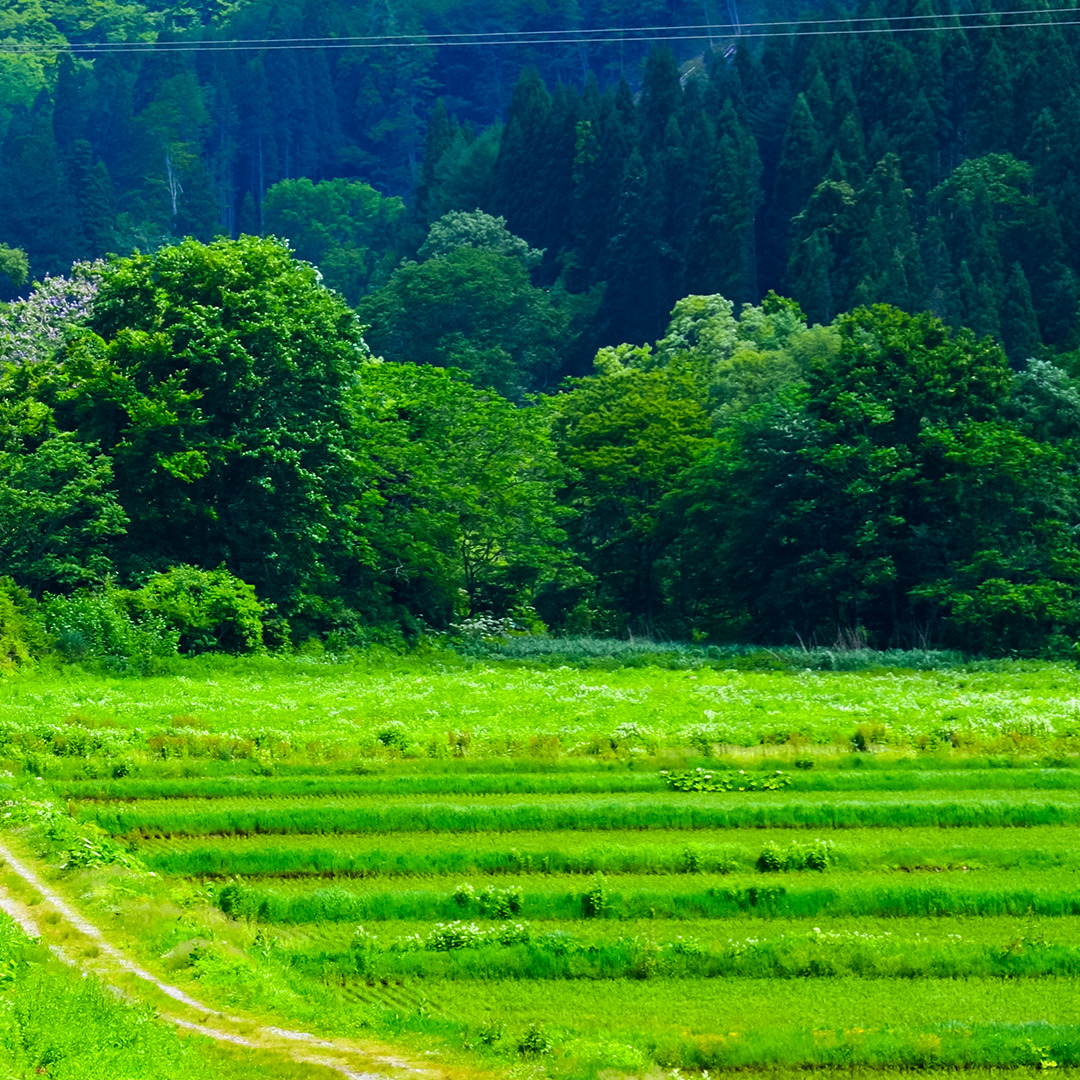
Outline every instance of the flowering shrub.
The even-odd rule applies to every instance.
[[[456,920],[448,923],[436,923],[424,940],[423,948],[433,951],[449,951],[462,948],[472,948],[496,944],[507,946],[527,943],[530,938],[530,929],[528,924],[510,922],[484,929],[473,923]]]
[[[69,332],[84,322],[92,312],[105,263],[100,261],[75,263],[69,276],[47,276],[27,298],[16,301],[0,313],[0,358],[20,365],[51,360]]]

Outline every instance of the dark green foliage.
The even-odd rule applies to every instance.
[[[860,32],[745,38],[733,52],[716,32],[649,53],[641,42],[520,42],[513,59],[471,64],[472,46],[423,45],[423,35],[475,31],[476,11],[380,3],[373,5],[209,5],[179,12],[105,3],[79,19],[57,4],[10,14],[10,52],[0,84],[0,274],[5,298],[25,281],[109,250],[149,252],[110,269],[88,332],[67,342],[54,324],[30,352],[42,360],[63,349],[63,369],[0,378],[0,562],[34,596],[96,587],[111,577],[132,588],[180,563],[232,572],[288,618],[295,637],[328,632],[334,650],[366,642],[388,625],[414,633],[471,615],[506,617],[533,604],[556,629],[915,647],[944,644],[979,653],[1067,654],[1079,632],[1076,449],[1066,427],[1019,415],[1012,386],[949,385],[957,407],[936,418],[872,381],[841,402],[852,365],[828,360],[840,341],[883,334],[855,313],[812,339],[812,324],[778,342],[737,329],[736,340],[656,351],[573,386],[557,426],[565,479],[563,517],[550,500],[558,468],[526,469],[535,499],[496,498],[454,446],[481,441],[460,419],[420,432],[430,385],[382,401],[351,316],[267,241],[165,247],[174,237],[279,233],[370,321],[372,343],[388,360],[455,368],[514,403],[585,370],[596,347],[655,340],[679,297],[700,291],[751,304],[783,285],[813,325],[860,307],[932,312],[958,334],[932,365],[908,356],[915,380],[945,378],[990,336],[1016,369],[1080,345],[1080,206],[1076,30],[1066,25],[968,26],[912,33],[929,8],[861,14]],[[64,43],[92,40],[353,39],[379,33],[414,36],[409,51],[314,49],[72,55]],[[611,26],[606,7],[484,12],[484,27],[537,34]],[[697,25],[703,13],[632,3],[619,17],[645,25]],[[820,8],[754,4],[762,26]],[[883,349],[915,354],[919,337],[897,329]],[[530,417],[518,426],[517,462],[541,426]],[[514,243],[475,227],[502,213]],[[891,360],[881,365],[905,390],[914,384]],[[210,278],[237,273],[219,296]]]
[[[913,644],[940,636],[965,648],[992,652],[1003,639],[1022,649],[1034,649],[1057,633],[1075,634],[1074,609],[1079,554],[1065,523],[1074,511],[1075,483],[1068,460],[1057,447],[1032,440],[1008,417],[1012,378],[1000,349],[965,332],[953,335],[937,320],[876,306],[839,318],[840,351],[808,369],[806,389],[759,411],[732,429],[735,453],[725,448],[695,466],[691,485],[698,485],[692,520],[728,540],[722,554],[758,634],[867,638],[877,644]],[[725,524],[705,508],[723,490]]]
[[[518,400],[525,391],[541,389],[557,380],[563,369],[562,354],[571,332],[569,310],[557,304],[551,292],[533,286],[520,259],[486,247],[477,247],[464,241],[458,246],[420,262],[407,262],[397,269],[384,287],[363,300],[359,309],[362,320],[371,326],[366,335],[373,350],[391,361],[460,368],[478,385]]]

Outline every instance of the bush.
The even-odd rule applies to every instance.
[[[698,767],[692,770],[678,771],[661,770],[660,774],[669,789],[680,791],[727,792],[736,791],[769,791],[780,790],[791,785],[793,779],[779,770],[764,776],[748,776],[742,769],[735,773],[722,773]]]
[[[524,1033],[518,1045],[519,1052],[524,1056],[532,1057],[545,1055],[550,1053],[553,1047],[552,1041],[542,1026],[534,1022]]]
[[[808,842],[792,841],[786,851],[773,841],[766,843],[756,861],[758,871],[769,873],[794,870],[826,871],[836,860],[835,846],[831,840],[816,839]]]
[[[596,873],[589,887],[582,895],[582,913],[584,917],[604,917],[609,913],[611,905],[606,878],[602,874]]]
[[[264,607],[259,602],[253,587],[235,576],[222,566],[214,570],[205,570],[181,564],[153,577],[132,596],[138,610],[160,617],[170,629],[179,635],[179,650],[186,653],[218,651],[236,654],[253,651],[262,645]]]
[[[179,633],[169,627],[160,615],[138,611],[133,601],[135,594],[107,585],[96,591],[82,590],[69,596],[46,596],[40,607],[45,631],[57,651],[68,660],[101,659],[136,664],[145,668],[152,658],[176,655]]]
[[[16,586],[11,578],[0,578],[0,672],[11,671],[30,660],[45,648],[44,636],[36,618],[36,604],[26,591]]]

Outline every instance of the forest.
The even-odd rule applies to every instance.
[[[1078,27],[1038,2],[996,16],[970,4],[837,8],[806,4],[560,4],[474,8],[415,3],[18,4],[0,3],[0,389],[0,664],[50,646],[77,656],[301,643],[312,636],[340,646],[471,625],[575,633],[650,633],[685,640],[958,648],[973,655],[1067,655],[1080,635],[1080,315]]]

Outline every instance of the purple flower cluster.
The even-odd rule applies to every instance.
[[[52,358],[69,330],[86,320],[91,314],[105,264],[102,260],[74,264],[68,276],[49,276],[37,285],[28,297],[13,302],[0,312],[0,360],[17,364],[38,363]]]

